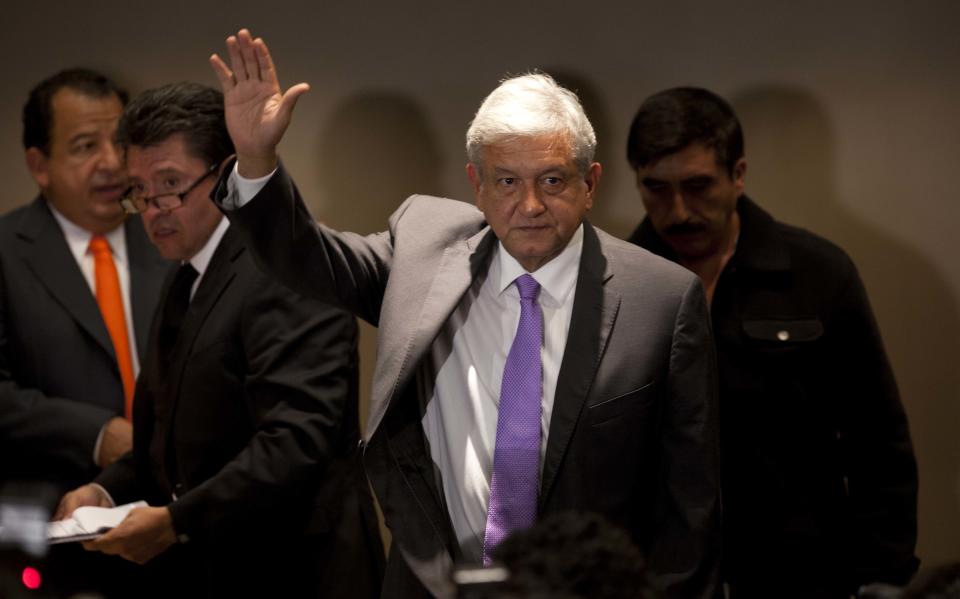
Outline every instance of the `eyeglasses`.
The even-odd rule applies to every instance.
[[[182,191],[148,196],[142,195],[141,191],[134,187],[129,187],[120,200],[121,206],[126,214],[135,214],[145,212],[151,204],[159,210],[164,211],[172,211],[182,206],[187,195],[193,191],[199,184],[212,175],[216,173],[221,163],[215,163],[209,167],[205,173]]]

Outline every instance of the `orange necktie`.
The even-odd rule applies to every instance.
[[[96,296],[99,307],[114,347],[121,376],[124,395],[124,415],[129,421],[132,417],[132,406],[135,382],[124,308],[119,279],[109,243],[102,235],[94,235],[91,239],[89,248],[93,255],[95,264],[95,278]]]

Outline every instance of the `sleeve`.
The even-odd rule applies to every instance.
[[[241,313],[246,370],[243,374],[243,400],[254,422],[255,431],[243,449],[211,477],[182,495],[169,506],[176,533],[197,539],[236,527],[255,528],[257,523],[280,519],[304,494],[303,489],[315,489],[335,457],[344,452],[344,422],[348,401],[356,401],[357,360],[356,321],[347,313],[297,295],[264,276],[261,287],[250,293]]]
[[[842,368],[833,379],[839,387],[838,404],[842,406],[838,430],[852,519],[852,553],[858,581],[905,584],[920,565],[916,556],[918,473],[907,421],[893,373],[863,285],[851,262],[846,285],[837,300],[830,362]]]
[[[377,326],[384,292],[392,261],[393,247],[392,235],[388,232],[366,236],[337,232],[316,222],[311,216],[294,183],[281,164],[256,196],[238,209],[229,209],[238,201],[232,197],[238,192],[228,184],[228,177],[222,177],[214,193],[214,200],[243,235],[257,262],[265,272],[270,273],[288,287],[306,296],[316,298],[341,307]]]
[[[146,472],[150,467],[145,456],[149,455],[150,442],[153,432],[153,397],[145,381],[145,377],[141,376],[136,383],[134,403],[134,449],[119,458],[96,476],[93,483],[100,486],[109,496],[116,506],[142,500],[148,500],[155,504],[162,498],[156,496],[152,489],[148,488]]]
[[[111,410],[70,398],[49,395],[18,380],[16,361],[17,344],[10,336],[6,303],[8,282],[5,275],[0,280],[0,445],[5,456],[28,456],[31,464],[39,464],[63,472],[74,472],[78,476],[87,475],[94,466],[94,449],[99,433],[106,422],[115,415]],[[26,473],[34,476],[38,473]]]
[[[667,597],[707,599],[720,596],[720,502],[717,367],[710,320],[700,280],[694,278],[684,294],[676,319],[669,363],[668,393],[661,419],[661,435],[663,447],[663,478],[658,495],[655,539],[648,559],[650,568]]]

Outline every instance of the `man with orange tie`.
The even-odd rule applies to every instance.
[[[64,491],[86,481],[132,447],[131,413],[133,388],[162,281],[169,265],[148,241],[139,218],[126,219],[118,201],[127,186],[122,156],[113,138],[127,94],[101,74],[83,69],[70,69],[51,76],[33,88],[23,111],[23,139],[27,165],[41,192],[34,201],[0,217],[0,454],[0,483],[7,487],[27,485],[44,489],[52,503]]]

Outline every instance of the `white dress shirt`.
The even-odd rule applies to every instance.
[[[140,370],[134,326],[130,293],[131,288],[129,262],[125,234],[125,227],[121,225],[103,236],[110,246],[120,284],[134,376],[136,378]],[[49,201],[47,204],[63,232],[68,246],[89,286],[92,294],[96,297],[95,263],[93,255],[89,250],[89,244],[93,234],[70,221],[54,207]]]
[[[464,558],[480,561],[485,531],[492,474],[501,384],[505,363],[519,323],[520,297],[514,279],[528,272],[498,243],[486,276],[475,281],[444,326],[431,348],[430,361],[435,383],[422,420],[433,461],[440,470],[448,512]],[[583,237],[581,224],[562,253],[531,274],[542,287],[538,298],[543,318],[541,425],[541,468],[549,431],[557,381],[569,329]]]
[[[445,501],[458,542],[465,558],[478,563],[481,559],[492,475],[501,381],[506,360],[518,326],[520,314],[520,295],[513,281],[527,272],[498,242],[486,276],[475,280],[434,341],[426,364],[432,380],[432,389],[423,390],[422,397],[429,397],[422,422],[432,458],[441,475]],[[557,381],[568,334],[583,242],[582,223],[560,254],[531,274],[542,287],[538,299],[543,319],[541,426],[541,465],[547,442]],[[228,182],[236,192],[233,208],[242,207],[259,192],[273,174],[257,179],[243,179],[235,168]]]
[[[139,375],[140,367],[135,334],[130,293],[131,286],[130,281],[129,261],[125,235],[125,227],[122,225],[103,235],[110,247],[120,285],[128,336],[134,379]],[[69,220],[53,206],[51,202],[46,203],[63,232],[68,246],[90,288],[92,294],[96,299],[95,259],[89,247],[93,234]],[[106,423],[98,434],[93,450],[93,462],[97,463]]]
[[[229,220],[222,216],[217,226],[203,247],[193,256],[188,261],[198,273],[198,277],[195,280],[191,288],[190,298],[192,299],[200,283],[219,244],[230,225]]]

